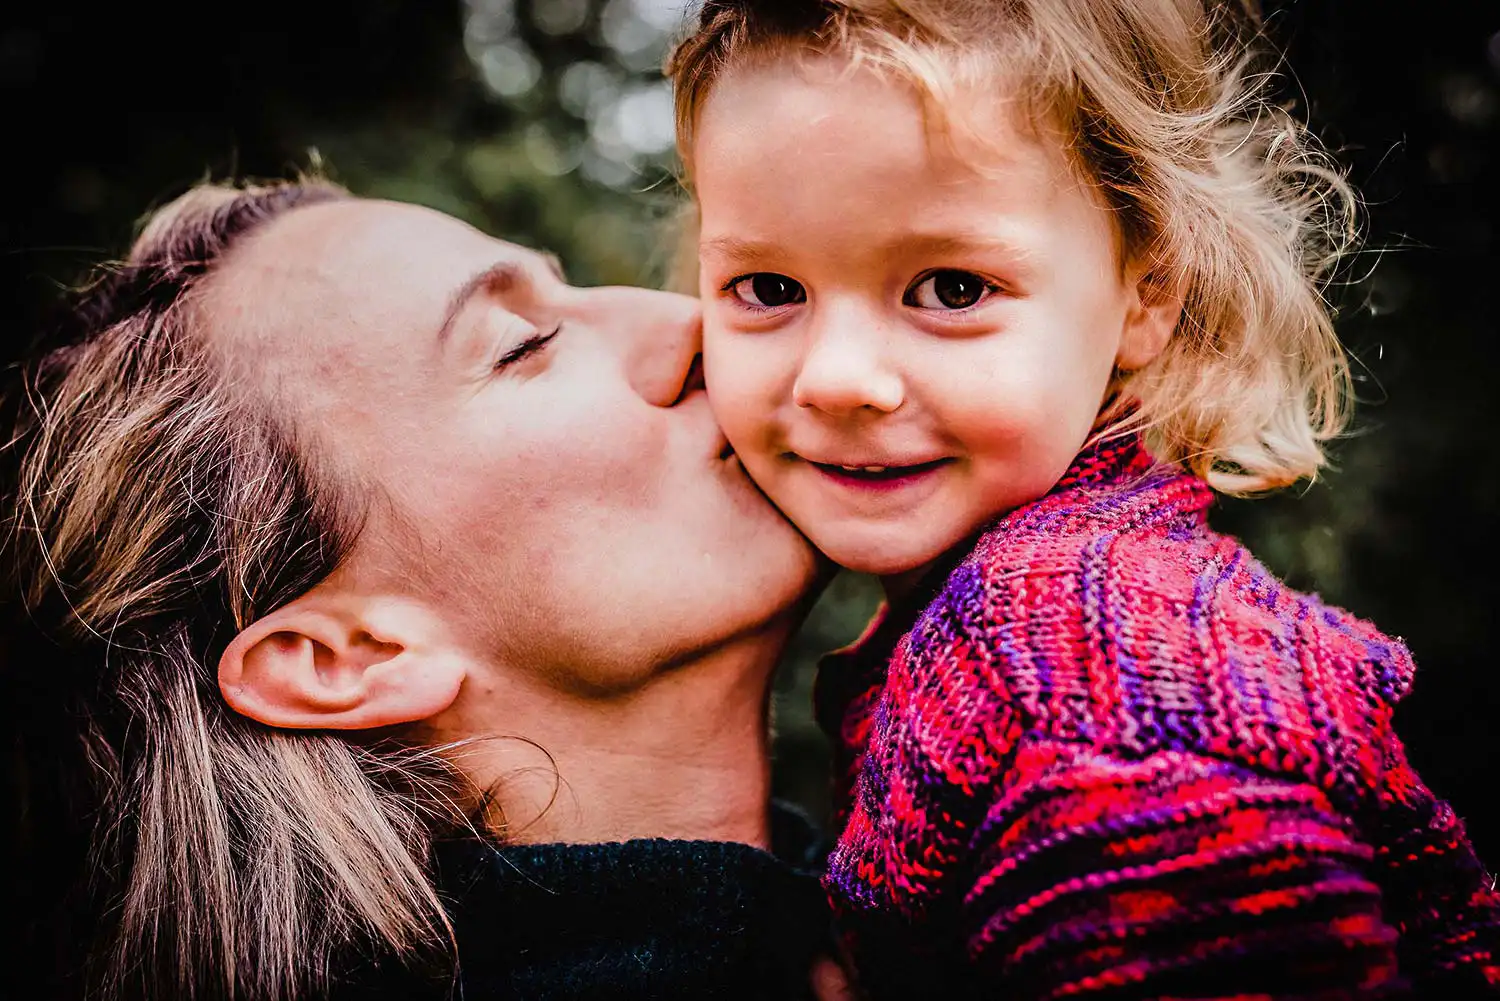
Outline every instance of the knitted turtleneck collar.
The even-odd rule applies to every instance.
[[[1048,493],[1048,496],[1077,488],[1113,484],[1140,478],[1155,470],[1162,469],[1161,465],[1147,450],[1140,436],[1135,433],[1128,433],[1092,443],[1077,455],[1063,475]]]
[[[972,551],[978,539],[1000,521],[1016,512],[1005,512],[939,557],[911,590],[894,601],[883,603],[862,634],[854,643],[825,657],[823,667],[848,671],[855,662],[881,671],[895,644],[942,589],[950,575]],[[1149,454],[1138,434],[1131,433],[1094,443],[1080,452],[1057,482],[1042,499],[1054,498],[1059,495],[1116,486],[1169,470]],[[841,662],[850,666],[837,668]]]
[[[651,839],[605,844],[496,845],[469,839],[441,843],[435,850],[437,882],[449,906],[459,953],[459,983],[423,981],[409,971],[382,969],[360,979],[360,988],[337,996],[350,999],[454,997],[472,1001],[523,999],[623,1001],[650,998],[795,999],[809,997],[811,964],[817,954],[830,951],[827,905],[818,881],[827,847],[803,815],[779,805],[772,810],[772,852],[739,843]]]

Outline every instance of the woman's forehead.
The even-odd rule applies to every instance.
[[[435,408],[451,403],[456,382],[439,349],[439,333],[453,298],[476,273],[535,252],[491,238],[462,222],[432,210],[396,203],[348,199],[294,210],[267,225],[233,250],[210,280],[199,303],[207,342],[238,386],[273,405],[326,450],[359,465],[382,453],[386,442],[414,438]]]
[[[306,207],[287,214],[254,238],[236,263],[249,265],[253,272],[283,280],[310,279],[335,290],[370,292],[378,285],[405,296],[444,296],[449,286],[476,265],[500,255],[525,253],[523,248],[498,240],[451,216],[420,206],[376,200],[348,199]]]
[[[428,332],[435,336],[451,298],[477,273],[504,261],[546,260],[534,251],[494,238],[453,217],[420,206],[374,200],[348,199],[300,208],[271,223],[234,251],[211,284],[204,301],[217,337],[275,352],[279,340],[288,339],[300,349],[369,346],[396,341],[408,343]]]

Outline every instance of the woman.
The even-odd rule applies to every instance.
[[[697,376],[698,316],[694,300],[639,289],[572,289],[552,260],[418,207],[355,199],[326,184],[194,189],[152,217],[124,265],[81,294],[68,329],[41,346],[5,399],[8,407],[3,670],[17,737],[23,859],[87,848],[88,868],[28,870],[33,906],[45,900],[61,940],[84,943],[85,965],[48,991],[100,990],[104,997],[666,997],[790,997],[805,992],[824,924],[816,878],[798,869],[810,838],[791,820],[774,839],[768,797],[766,702],[772,666],[816,581],[811,551],[746,479],[711,417]]]

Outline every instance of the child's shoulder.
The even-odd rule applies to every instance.
[[[1160,470],[1132,480],[1055,494],[1006,517],[985,534],[918,620],[898,653],[913,669],[964,670],[996,704],[1020,705],[1025,731],[1049,739],[1078,740],[1139,755],[1174,749],[1231,758],[1279,772],[1295,772],[1332,788],[1367,789],[1384,767],[1379,758],[1394,704],[1409,687],[1413,665],[1405,646],[1363,620],[1281,583],[1236,540],[1206,526],[1207,489],[1191,477]]]

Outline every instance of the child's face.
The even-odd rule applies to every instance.
[[[995,147],[983,175],[929,136],[918,97],[904,87],[827,61],[800,75],[784,66],[738,68],[716,84],[700,115],[694,176],[701,207],[701,292],[705,309],[705,370],[713,408],[743,464],[772,500],[833,560],[855,570],[888,576],[918,571],[998,514],[1043,495],[1060,478],[1092,428],[1115,366],[1138,368],[1159,352],[1177,319],[1176,307],[1148,302],[1131,267],[1120,264],[1109,210],[1070,170],[1063,153],[1013,126],[997,100],[980,120]]]

